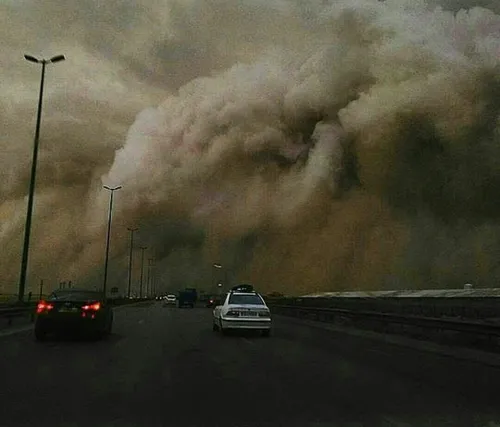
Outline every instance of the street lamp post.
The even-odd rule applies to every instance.
[[[128,273],[128,290],[127,295],[130,300],[131,292],[131,287],[132,273],[133,253],[133,244],[134,232],[138,230],[138,228],[127,228],[130,232],[131,236],[130,241],[129,264]]]
[[[148,247],[140,247],[141,251],[142,251],[141,262],[141,269],[140,288],[140,293],[139,295],[142,300],[143,283],[144,267],[144,253],[147,248]]]
[[[157,294],[156,289],[156,264],[153,264],[153,273],[151,277],[151,285],[153,288],[153,294],[156,298]]]
[[[103,291],[104,298],[106,298],[107,284],[108,263],[109,259],[110,236],[111,230],[112,214],[113,202],[114,192],[122,188],[123,187],[119,186],[113,188],[106,186],[102,187],[110,192],[109,213],[108,218],[107,236],[106,245],[105,261],[104,270]]]
[[[150,284],[151,290],[151,295],[154,297],[156,297],[155,290],[155,282],[154,278],[155,274],[155,263],[153,258],[153,264],[151,267],[151,286]]]
[[[229,284],[228,281],[228,273],[227,269],[223,267],[220,263],[214,263],[213,266],[214,268],[219,269],[224,269],[224,287],[225,285],[227,289]],[[220,283],[218,285],[220,288]]]
[[[153,256],[149,261],[149,274],[148,272],[149,290],[151,296],[155,295],[154,294],[154,290],[153,288],[154,282],[154,273],[155,263],[155,259]]]
[[[151,270],[153,259],[154,258],[148,258],[148,268],[146,286],[146,291],[147,295],[151,296]]]
[[[26,284],[31,228],[32,217],[34,201],[34,194],[36,178],[36,174],[41,120],[43,100],[43,95],[46,64],[59,62],[65,59],[64,55],[58,55],[48,59],[38,59],[29,55],[24,55],[24,58],[28,61],[42,65],[40,86],[37,116],[33,151],[30,182],[25,229],[23,248],[18,296],[19,301],[23,302]]]

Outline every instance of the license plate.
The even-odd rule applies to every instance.
[[[78,308],[74,307],[63,307],[58,311],[62,312],[73,313],[78,311]]]
[[[245,317],[254,317],[258,314],[254,312],[242,312],[241,315]]]

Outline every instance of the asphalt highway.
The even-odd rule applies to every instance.
[[[303,427],[411,427],[438,426],[491,427],[500,426],[500,369],[493,367],[311,327],[283,317],[276,318],[272,337],[266,338],[250,334],[236,334],[226,337],[212,331],[211,309],[201,308],[190,309],[164,308],[158,302],[147,306],[128,306],[116,310],[113,336],[103,341],[55,339],[45,343],[35,343],[31,331],[0,337],[0,426],[123,427],[189,426],[204,427],[263,427],[272,426]]]

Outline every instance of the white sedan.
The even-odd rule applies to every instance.
[[[254,292],[231,291],[224,297],[220,305],[216,306],[213,312],[213,330],[225,333],[229,330],[260,330],[264,336],[269,336],[271,329],[271,318],[270,311],[263,299],[258,293]]]
[[[177,299],[175,295],[171,294],[170,294],[166,296],[163,301],[163,306],[176,305],[176,301]]]

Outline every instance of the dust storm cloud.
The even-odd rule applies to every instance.
[[[496,3],[454,10],[431,3],[408,1],[194,1],[138,2],[134,6],[111,2],[86,1],[54,2],[45,7],[30,1],[1,5],[7,49],[2,57],[6,65],[0,116],[2,124],[1,238],[5,251],[1,261],[3,291],[14,289],[18,275],[38,78],[37,70],[19,61],[24,50],[66,54],[69,60],[48,69],[30,270],[31,287],[41,278],[54,282],[68,278],[88,286],[101,282],[108,197],[101,184],[124,185],[115,198],[110,282],[124,289],[127,271],[128,225],[140,226],[139,240],[156,258],[156,269],[165,288],[191,283],[207,288],[214,282],[213,261],[228,267],[231,280],[253,281],[260,289],[295,293],[320,290],[437,287],[455,287],[467,282],[494,287],[499,230],[495,221],[500,209],[495,197],[500,186],[500,151],[498,147],[500,22]],[[43,19],[55,15],[50,27]]]

